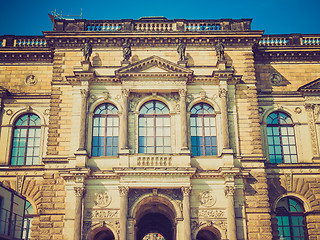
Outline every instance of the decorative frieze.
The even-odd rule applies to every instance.
[[[89,219],[95,220],[98,219],[102,219],[117,218],[117,220],[120,216],[120,211],[118,210],[96,210],[92,209],[94,210],[87,210],[86,217]]]

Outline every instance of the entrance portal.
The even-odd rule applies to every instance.
[[[174,240],[176,233],[176,228],[175,224],[176,220],[176,211],[174,206],[171,201],[164,197],[160,196],[147,196],[139,202],[134,208],[133,217],[135,220],[135,240]]]
[[[172,227],[171,223],[167,217],[160,213],[151,213],[144,215],[139,222],[138,225],[137,239],[140,240],[173,240],[173,234]]]
[[[113,233],[109,228],[105,227],[99,227],[90,232],[89,237],[88,235],[88,240],[115,240],[114,234]]]
[[[219,233],[218,231],[218,235],[217,235],[211,231],[211,228],[210,230],[206,229],[203,229],[202,231],[201,229],[197,235],[196,240],[220,240],[221,238]]]

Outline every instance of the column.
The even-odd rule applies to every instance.
[[[222,121],[223,139],[223,149],[228,149],[230,148],[229,133],[228,118],[227,99],[228,90],[225,88],[220,88],[219,92],[219,96],[221,99],[221,107]]]
[[[125,186],[119,186],[120,198],[120,240],[126,240],[127,230],[127,221],[128,203],[128,196],[129,188]]]
[[[227,199],[227,229],[228,239],[230,240],[237,239],[236,236],[236,223],[235,218],[234,199],[234,194],[235,190],[234,186],[225,186],[225,195]]]
[[[120,150],[123,149],[128,149],[128,99],[130,92],[129,90],[125,89],[123,90],[122,91],[122,101],[123,99],[122,108],[122,112],[120,122],[120,146]]]
[[[183,195],[183,209],[184,227],[184,240],[191,240],[191,230],[190,211],[190,199],[191,187],[183,187],[181,188]]]
[[[82,200],[85,193],[85,188],[83,187],[74,187],[75,195],[75,206],[74,231],[74,238],[72,239],[76,240],[81,239],[81,232],[82,214]]]
[[[89,91],[85,89],[80,89],[81,97],[81,101],[80,120],[80,124],[79,145],[79,149],[77,150],[85,150],[86,125],[87,104],[87,100],[89,93]]]
[[[182,89],[179,90],[180,100],[180,110],[181,128],[181,150],[186,150],[188,149],[187,136],[187,118],[186,99],[186,90]]]

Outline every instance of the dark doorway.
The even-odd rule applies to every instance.
[[[171,223],[169,219],[164,215],[160,213],[148,213],[141,218],[138,224],[137,240],[143,240],[144,237],[149,234],[149,236],[151,235],[158,236],[160,240],[161,238],[167,240],[173,240],[173,228]]]
[[[219,240],[219,239],[215,234],[208,230],[201,230],[197,235],[197,236],[196,240]]]
[[[115,239],[113,233],[109,230],[104,230],[99,232],[95,235],[94,240],[113,240]]]

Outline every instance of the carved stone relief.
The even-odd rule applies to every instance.
[[[94,210],[87,210],[86,215],[87,218],[90,219],[107,219],[118,218],[120,217],[120,213],[119,210],[105,210],[107,209],[102,210],[98,210],[92,209]]]
[[[215,197],[213,193],[209,191],[205,191],[205,192],[200,193],[199,198],[201,205],[201,206],[206,207],[210,207],[214,205],[216,201]]]
[[[95,196],[96,197],[94,202],[96,207],[106,207],[110,204],[111,200],[111,196],[106,192],[99,192],[101,193],[96,193]]]
[[[318,157],[319,155],[319,150],[317,142],[316,129],[316,128],[315,124],[319,116],[320,110],[320,105],[318,104],[305,104],[305,109],[307,113],[308,117],[308,123],[310,131],[312,143],[312,151],[314,156]]]

